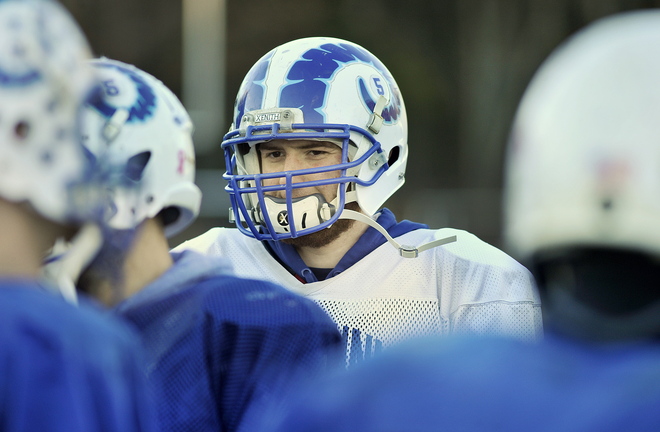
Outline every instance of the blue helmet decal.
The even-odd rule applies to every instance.
[[[12,48],[10,54],[10,58],[4,60],[13,63],[17,63],[10,68],[6,67],[10,65],[0,64],[0,86],[7,87],[21,87],[28,86],[42,79],[42,73],[34,68],[30,68],[25,65],[26,57],[26,48],[20,44],[15,44]],[[24,25],[19,19],[11,19],[8,24],[11,29],[15,31],[20,31]],[[21,66],[17,67],[19,63]]]
[[[111,105],[105,97],[95,97],[87,103],[95,108],[98,112],[107,118],[110,118],[118,108],[126,108],[130,113],[127,123],[142,121],[143,122],[153,116],[156,105],[156,96],[152,88],[135,72],[127,68],[117,65],[113,65],[101,64],[100,66],[118,70],[128,77],[135,85],[135,89],[137,93],[137,97],[130,107],[119,107]],[[116,86],[112,79],[101,81],[99,90],[108,96],[117,96],[121,90]]]
[[[29,70],[23,73],[19,74],[10,72],[3,69],[0,65],[0,86],[7,87],[19,87],[28,86],[40,80],[41,76],[40,72],[36,70]]]
[[[354,62],[361,62],[371,65],[380,71],[386,78],[394,94],[393,80],[379,60],[366,50],[354,45],[341,43],[337,44],[327,43],[317,48],[311,49],[302,55],[301,59],[292,66],[287,76],[289,83],[282,88],[280,96],[280,107],[298,108],[302,110],[306,122],[316,122],[320,123],[325,121],[322,110],[325,104],[325,98],[329,85],[329,81],[337,71],[346,64]],[[393,102],[398,106],[388,108],[390,121],[397,119],[400,112],[400,99],[396,98]],[[368,100],[364,101],[368,105]]]
[[[303,53],[298,61],[294,62],[286,76],[286,81],[281,87],[277,106],[281,108],[300,108],[307,123],[325,123],[324,112],[327,92],[332,78],[343,66],[357,61],[373,66],[386,78],[391,94],[391,101],[381,114],[386,122],[393,123],[399,118],[401,111],[401,98],[391,76],[381,62],[369,52],[358,46],[346,43],[329,43],[310,49]],[[236,101],[234,124],[237,129],[245,112],[266,108],[263,104],[266,90],[264,83],[275,49],[262,58],[248,73],[245,80],[245,86],[239,94]],[[359,84],[359,94],[368,110],[373,111],[376,98],[369,93],[365,84],[362,80]]]
[[[273,50],[265,55],[248,73],[245,79],[246,85],[241,94],[238,95],[236,102],[236,116],[234,120],[234,124],[237,129],[240,125],[240,121],[246,111],[250,111],[262,108],[265,89],[263,83],[265,79],[269,64],[270,59],[275,51]]]

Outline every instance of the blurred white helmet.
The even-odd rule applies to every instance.
[[[531,82],[519,106],[510,138],[506,179],[504,235],[509,251],[524,262],[540,251],[570,247],[619,248],[660,256],[660,10],[631,12],[601,20],[571,38],[544,63]]]
[[[346,203],[355,201],[366,214],[374,215],[388,198],[403,185],[408,154],[406,110],[398,86],[388,70],[374,55],[355,43],[335,38],[311,37],[286,43],[265,54],[248,72],[238,92],[232,125],[222,144],[225,154],[227,189],[229,193],[237,226],[245,234],[263,240],[277,240],[309,234],[330,226],[339,219]],[[334,142],[342,148],[342,162],[328,167],[275,173],[262,174],[256,147],[258,143],[275,139],[316,140]],[[320,195],[294,198],[294,189],[322,185],[318,181],[292,182],[291,178],[298,175],[341,170],[340,177],[323,180],[323,185],[337,184],[337,198],[328,204]],[[262,188],[264,179],[284,179],[281,184]],[[268,195],[279,191],[285,198],[277,201]]]
[[[201,199],[201,192],[194,182],[195,170],[195,157],[192,139],[193,125],[188,114],[176,96],[160,81],[151,75],[131,65],[101,57],[90,62],[101,84],[98,94],[86,104],[83,115],[83,138],[85,146],[95,155],[114,168],[108,171],[120,172],[119,179],[110,180],[112,207],[105,219],[111,228],[121,230],[131,230],[143,221],[156,216],[164,210],[165,234],[169,237],[178,233],[188,226],[198,216]]]
[[[27,202],[44,217],[62,223],[80,222],[90,216],[87,198],[75,195],[82,190],[78,187],[89,172],[89,166],[80,143],[78,124],[79,109],[92,84],[91,74],[84,63],[91,53],[86,40],[76,23],[64,9],[55,2],[34,0],[0,0],[0,197],[15,202]]]

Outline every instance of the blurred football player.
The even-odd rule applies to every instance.
[[[543,343],[533,345],[504,340],[447,339],[444,344],[427,340],[404,347],[332,381],[325,387],[315,386],[313,397],[295,406],[279,431],[371,431],[394,430],[419,431],[447,430],[530,431],[657,431],[660,425],[660,205],[660,10],[624,13],[593,23],[555,51],[536,73],[520,104],[510,136],[506,173],[505,238],[512,254],[533,269],[542,295],[546,333]]]
[[[163,390],[158,410],[162,431],[224,431],[249,430],[266,420],[260,418],[266,407],[285,400],[289,389],[297,380],[310,378],[342,360],[341,339],[335,325],[315,303],[271,283],[235,277],[225,259],[204,256],[192,251],[170,254],[167,238],[185,229],[198,214],[202,194],[194,183],[195,163],[192,137],[193,125],[186,111],[174,94],[159,80],[138,68],[118,61],[102,58],[91,62],[102,84],[100,94],[87,105],[83,117],[84,143],[93,155],[101,155],[125,180],[111,190],[112,202],[106,217],[113,233],[104,244],[99,254],[82,275],[78,287],[111,305],[117,303],[115,310],[138,330],[148,351],[148,374]]]
[[[333,38],[314,37],[292,41],[270,51],[251,68],[238,91],[232,125],[223,142],[229,192],[238,229],[216,228],[177,247],[229,258],[239,275],[277,282],[318,302],[336,323],[344,337],[348,366],[368,358],[390,345],[407,338],[427,334],[499,334],[529,341],[539,340],[542,332],[540,304],[530,273],[511,257],[467,232],[448,228],[436,230],[408,221],[397,222],[393,213],[382,205],[404,184],[408,155],[406,110],[399,88],[389,71],[374,55],[355,43]]]
[[[81,145],[77,119],[83,101],[93,84],[92,75],[84,63],[91,53],[84,36],[67,11],[55,2],[34,0],[2,0],[0,4],[0,221],[0,365],[0,431],[149,431],[154,429],[151,393],[144,379],[140,343],[125,325],[102,314],[99,310],[83,301],[78,307],[68,302],[41,278],[42,260],[59,237],[70,237],[81,224],[97,221],[94,203],[99,195],[91,179],[92,169]]]

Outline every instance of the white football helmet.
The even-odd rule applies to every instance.
[[[78,223],[92,216],[88,198],[81,193],[86,177],[91,171],[80,142],[78,115],[81,104],[92,86],[92,75],[84,64],[91,54],[87,41],[71,16],[55,2],[34,0],[7,0],[0,3],[0,197],[15,202],[27,202],[44,217],[60,223]]]
[[[355,201],[367,215],[374,215],[390,196],[403,185],[408,154],[406,110],[398,86],[386,67],[372,54],[357,44],[336,38],[314,37],[296,40],[277,47],[261,58],[248,72],[238,92],[232,125],[222,144],[225,153],[227,189],[230,195],[235,222],[243,233],[261,240],[277,240],[309,234],[330,226],[342,215],[346,203]],[[312,169],[262,174],[256,144],[276,139],[332,141],[342,148],[342,160],[340,164]],[[294,189],[329,184],[337,184],[337,198],[329,203],[318,194],[293,199]],[[292,178],[299,175],[341,170],[340,177],[319,181],[293,182]],[[263,179],[284,179],[280,185],[263,186]],[[286,198],[280,200],[267,195],[280,190]]]
[[[194,184],[195,158],[192,137],[193,125],[188,114],[176,96],[160,81],[151,75],[131,65],[101,57],[90,62],[100,82],[99,93],[86,104],[83,115],[83,143],[91,152],[113,168],[108,172],[118,172],[120,178],[110,181],[112,206],[105,218],[112,229],[129,230],[166,209],[168,213],[164,216],[165,234],[169,237],[178,233],[188,226],[198,216],[201,199],[201,190]]]
[[[524,262],[540,251],[569,247],[586,247],[628,249],[656,256],[660,253],[660,10],[625,13],[601,20],[580,32],[557,50],[541,67],[526,90],[516,115],[509,143],[505,192],[505,240],[511,253]]]

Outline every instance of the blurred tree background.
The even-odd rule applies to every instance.
[[[197,223],[171,241],[173,246],[214,226],[230,226],[227,219],[229,203],[221,176],[225,164],[219,147],[221,136],[229,127],[234,98],[244,74],[263,54],[283,42],[306,36],[332,36],[351,40],[370,50],[388,67],[400,86],[408,113],[410,154],[405,186],[385,204],[399,217],[429,224],[433,229],[445,226],[469,230],[490,243],[500,247],[502,165],[508,131],[518,101],[536,68],[563,39],[595,19],[625,10],[660,7],[660,0],[400,0],[116,0],[110,1],[62,0],[85,30],[95,53],[133,64],[158,77],[191,108],[197,103],[185,89],[187,82],[204,83],[204,72],[216,70],[200,62],[187,65],[186,29],[197,33],[194,43],[218,54],[216,86],[208,85],[208,93],[220,105],[211,122],[219,132],[206,132],[200,119],[196,135],[198,182],[205,193],[201,217]],[[183,24],[189,5],[203,10]]]

